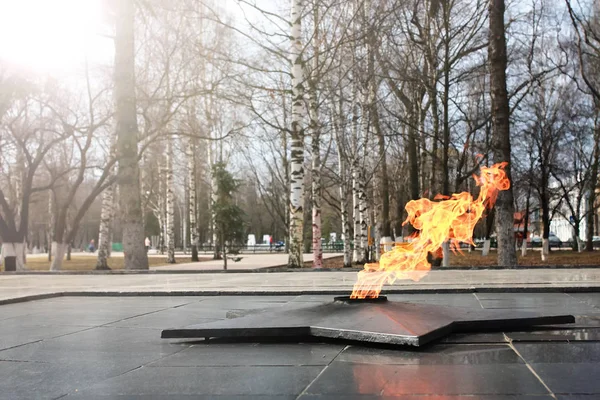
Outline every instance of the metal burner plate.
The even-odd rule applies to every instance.
[[[241,341],[272,341],[282,337],[307,338],[326,338],[385,344],[421,346],[454,332],[512,330],[538,325],[573,323],[575,318],[570,315],[544,315],[506,310],[482,310],[388,301],[379,303],[359,302],[349,303],[338,301],[316,305],[312,303],[289,303],[275,312],[265,311],[239,318],[189,326],[179,329],[162,330],[162,338],[235,338]]]

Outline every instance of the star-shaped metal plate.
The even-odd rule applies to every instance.
[[[406,345],[420,346],[454,332],[513,330],[538,325],[573,323],[575,318],[570,315],[544,315],[506,310],[480,310],[464,308],[388,301],[379,303],[348,303],[337,301],[326,303],[289,303],[275,311],[264,311],[238,318],[188,326],[180,329],[168,329],[162,331],[162,338],[234,338],[251,341],[272,340],[279,337],[338,339],[383,344]]]

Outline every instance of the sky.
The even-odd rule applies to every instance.
[[[0,0],[0,61],[7,62],[13,67],[25,69],[35,73],[66,76],[83,65],[86,59],[91,63],[108,64],[112,63],[113,51],[113,42],[111,37],[113,30],[110,24],[106,9],[102,4],[107,0]],[[235,13],[240,11],[235,0],[219,0],[220,4]]]

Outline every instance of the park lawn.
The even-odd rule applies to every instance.
[[[93,256],[84,256],[74,255],[70,261],[64,260],[63,262],[62,271],[90,271],[95,269],[97,258]],[[50,263],[46,257],[28,257],[26,265],[27,269],[33,271],[49,271]],[[123,270],[124,266],[124,257],[111,257],[109,260],[109,265],[112,270]],[[148,257],[150,267],[156,266],[173,265],[166,262],[166,256],[162,257]],[[191,257],[177,257],[177,263],[191,263]],[[200,258],[200,262],[210,260],[210,258]]]
[[[542,261],[540,252],[529,250],[526,257],[521,257],[519,250],[518,255],[518,261],[520,265],[539,266],[571,266],[573,267],[585,265],[595,265],[600,266],[600,251],[578,253],[571,250],[556,250],[551,252],[548,258],[545,262]],[[491,251],[489,255],[485,257],[481,256],[481,251],[474,251],[470,253],[465,251],[463,254],[451,254],[450,264],[454,267],[474,267],[497,266],[497,255],[496,251]],[[323,260],[323,268],[342,268],[343,264],[343,256]],[[312,268],[312,262],[306,262],[304,266],[307,268]]]

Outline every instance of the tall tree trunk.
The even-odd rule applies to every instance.
[[[319,20],[319,9],[318,4],[315,4],[313,14],[314,35],[313,36],[314,50],[312,70],[312,75],[310,81],[309,127],[311,134],[311,150],[312,166],[311,170],[312,182],[312,238],[313,268],[320,269],[323,265],[323,254],[321,241],[322,235],[321,204],[322,193],[321,182],[320,136],[321,132],[319,117],[318,92],[319,60],[320,43]]]
[[[54,228],[55,220],[55,214],[53,202],[53,191],[49,190],[48,192],[49,194],[48,205],[49,221],[47,233],[48,258],[48,261],[52,261],[52,245],[51,247],[52,239],[52,233]]]
[[[188,170],[188,205],[190,237],[191,251],[191,261],[195,262],[199,261],[198,252],[198,233],[197,220],[196,189],[196,167],[195,144],[192,138],[190,138],[188,144],[187,152]]]
[[[359,256],[359,263],[365,263],[368,259],[369,248],[368,243],[368,212],[367,193],[365,181],[364,170],[360,169],[358,176],[358,197],[359,211],[360,233],[360,245],[361,253]]]
[[[167,263],[173,264],[176,263],[175,256],[175,233],[174,193],[173,160],[173,148],[172,143],[173,139],[170,135],[167,139],[166,160],[166,216],[167,238]]]
[[[408,131],[408,153],[410,184],[410,190],[411,200],[416,200],[420,198],[419,171],[418,155],[417,146],[417,132],[413,124],[415,119],[414,116],[411,119],[411,126],[407,127]]]
[[[290,54],[291,58],[292,98],[291,145],[290,180],[290,241],[288,267],[300,269],[303,265],[303,243],[304,199],[304,133],[303,120],[305,112],[304,97],[304,65],[302,53],[303,45],[302,46],[301,24],[303,5],[302,0],[291,0],[291,31],[290,35],[291,45]]]
[[[162,159],[159,163],[159,176],[157,200],[158,206],[158,211],[159,235],[159,250],[160,254],[164,254],[165,249],[166,245],[166,182],[166,166],[162,165]]]
[[[529,219],[531,196],[531,187],[528,188],[528,189],[526,201],[526,206],[524,218],[523,239],[522,248],[522,252],[521,254],[523,258],[527,255],[528,243],[527,241],[529,233],[528,231]]]
[[[118,175],[118,183],[120,187],[120,198],[121,221],[123,232],[124,262],[125,269],[129,270],[138,269],[148,269],[148,259],[144,242],[144,224],[139,177],[138,152],[138,131],[136,109],[135,83],[134,6],[134,0],[121,0],[116,3],[115,60],[114,74],[115,87],[117,146],[117,154],[119,162]]]
[[[221,259],[221,248],[224,244],[220,241],[220,237],[218,234],[216,224],[216,213],[214,207],[218,200],[218,188],[216,176],[213,167],[216,163],[212,141],[207,143],[209,166],[211,181],[210,187],[211,191],[210,200],[210,221],[212,235],[213,251],[213,260]]]
[[[489,7],[489,46],[490,84],[492,108],[492,117],[493,131],[492,144],[495,162],[508,162],[506,169],[507,176],[512,182],[511,169],[511,145],[510,138],[509,103],[506,85],[506,79],[507,57],[504,18],[505,7],[504,0],[490,0]],[[514,201],[512,184],[510,189],[499,192],[496,204],[496,230],[498,241],[498,265],[503,266],[517,265],[517,260],[514,237]]]
[[[102,196],[102,207],[101,212],[98,245],[98,255],[95,270],[110,270],[108,263],[109,252],[113,214],[114,196],[114,190],[112,185],[105,189]]]
[[[352,194],[353,216],[353,231],[354,235],[353,240],[353,262],[359,264],[364,263],[361,235],[360,203],[360,193],[359,195],[360,186],[359,179],[360,181],[358,166],[356,160],[353,160],[352,171]]]
[[[549,241],[550,225],[550,211],[549,196],[547,192],[547,181],[544,178],[541,185],[542,189],[540,197],[540,206],[542,213],[542,246],[541,257],[544,262],[550,251]]]
[[[347,201],[348,193],[346,179],[347,178],[346,173],[345,162],[340,161],[340,175],[341,179],[340,190],[340,205],[341,221],[343,236],[343,265],[348,268],[352,266],[352,259],[350,237],[350,228]]]
[[[592,159],[591,173],[589,185],[587,201],[586,228],[586,251],[593,251],[593,247],[594,225],[596,212],[595,208],[596,202],[596,190],[598,183],[598,178],[600,159],[600,121],[598,121],[600,116],[597,116],[595,123],[594,144],[593,161]],[[600,113],[599,109],[596,113]]]

